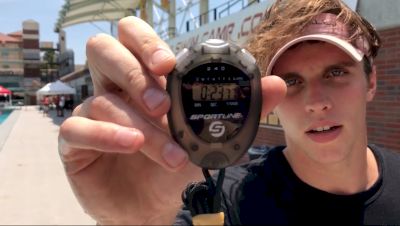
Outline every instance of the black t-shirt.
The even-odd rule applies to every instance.
[[[226,175],[223,187],[223,200],[222,204],[225,215],[225,225],[248,225],[261,224],[265,225],[288,224],[317,224],[324,225],[328,224],[363,225],[400,225],[400,154],[374,146],[369,146],[377,159],[379,170],[379,179],[369,190],[351,195],[336,195],[315,188],[301,181],[292,170],[282,151],[285,147],[276,147],[261,158],[254,160],[245,165],[226,168]],[[190,212],[183,206],[176,219],[175,225],[192,225]]]

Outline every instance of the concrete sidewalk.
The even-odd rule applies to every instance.
[[[38,110],[36,106],[29,106],[21,109],[13,126],[4,142],[3,147],[0,146],[0,225],[21,225],[25,224],[34,225],[94,225],[95,221],[85,214],[73,194],[64,173],[62,164],[58,156],[57,141],[59,126],[65,118],[56,117],[54,111],[48,116],[44,116]]]

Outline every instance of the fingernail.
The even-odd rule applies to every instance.
[[[152,64],[155,65],[159,64],[168,59],[171,58],[172,54],[170,51],[163,49],[158,49],[157,51],[153,53],[152,58]]]
[[[121,129],[117,131],[115,135],[115,138],[118,143],[119,144],[124,147],[128,147],[132,146],[138,135],[139,134],[135,131],[130,130],[126,129]]]
[[[154,88],[149,88],[151,89],[146,90],[143,96],[144,101],[149,110],[153,110],[157,108],[164,100],[166,97],[164,93]]]
[[[165,146],[163,150],[162,155],[164,159],[171,168],[176,168],[185,162],[188,158],[188,156],[186,152],[176,145],[170,143],[166,145]]]

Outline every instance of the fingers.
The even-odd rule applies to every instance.
[[[104,34],[100,34],[90,39],[87,43],[87,54],[89,65],[95,88],[95,95],[100,95],[106,92],[122,93],[126,92],[135,106],[148,115],[155,117],[165,114],[168,111],[170,104],[169,96],[161,85],[166,82],[156,80],[161,80],[166,78],[160,77],[155,79],[149,73],[134,56],[134,55],[119,42],[112,37]]]
[[[83,149],[75,148],[71,147],[63,138],[60,134],[58,141],[59,145],[59,153],[62,160],[63,161],[65,170],[68,175],[72,175],[77,173],[84,169],[93,163],[103,155],[103,153],[98,151],[92,150]]]
[[[121,43],[125,46],[137,56],[140,57],[141,61],[145,64],[150,71],[156,75],[164,75],[168,73],[172,70],[176,63],[174,55],[166,43],[161,40],[155,32],[152,27],[142,20],[133,16],[123,18],[119,21],[118,28],[119,39]]]
[[[138,129],[123,127],[112,123],[96,121],[81,117],[70,117],[64,122],[60,128],[60,135],[68,144],[71,148],[88,149],[93,149],[106,152],[126,153],[130,153],[133,151],[138,150],[144,145],[144,136]]]
[[[99,121],[91,121],[91,125],[98,134],[93,134],[91,138],[94,141],[104,139],[99,145],[95,145],[95,148],[108,147],[111,149],[104,148],[99,151],[110,152],[120,150],[122,144],[126,144],[130,148],[127,152],[137,152],[140,147],[140,151],[163,167],[174,171],[182,168],[188,161],[188,156],[186,152],[180,148],[168,134],[161,129],[144,119],[120,98],[117,95],[107,94],[90,99],[80,106],[77,114]],[[74,140],[69,140],[70,143],[80,148],[84,147],[88,143],[83,136],[90,136],[90,132],[76,132],[81,129],[80,125],[74,125],[73,132],[74,130]],[[139,135],[126,134],[125,132],[134,133],[139,131]],[[103,134],[101,126],[104,126],[107,131]],[[141,133],[144,138],[144,143],[141,145]],[[63,131],[68,138],[68,130]],[[86,126],[85,122],[81,122],[82,127]],[[125,131],[126,128],[136,128],[131,130]],[[134,140],[129,144],[129,138]],[[83,138],[78,138],[79,134]],[[122,148],[120,152],[125,151]]]
[[[284,98],[286,94],[287,88],[286,84],[280,77],[276,76],[266,76],[261,79],[262,85],[263,106],[262,111],[262,117],[266,116],[268,113],[272,111],[274,107],[280,103]]]
[[[123,127],[110,123],[94,121],[83,117],[78,117],[74,116],[67,119],[60,127],[59,142],[59,153],[61,158],[64,163],[65,170],[68,175],[73,175],[80,172],[87,167],[93,164],[105,154],[108,153],[131,153],[136,152],[139,148],[143,146],[144,140],[144,136],[137,129]]]

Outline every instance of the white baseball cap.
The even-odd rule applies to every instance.
[[[337,15],[329,13],[322,13],[317,16],[305,27],[300,36],[292,40],[279,49],[276,54],[272,58],[266,71],[267,75],[270,75],[275,64],[279,57],[287,50],[294,45],[301,42],[313,40],[318,41],[323,41],[334,45],[341,49],[353,58],[356,62],[361,62],[364,56],[368,56],[369,50],[369,45],[364,36],[359,36],[352,42],[350,42],[350,36],[348,27],[344,23],[340,21]]]

